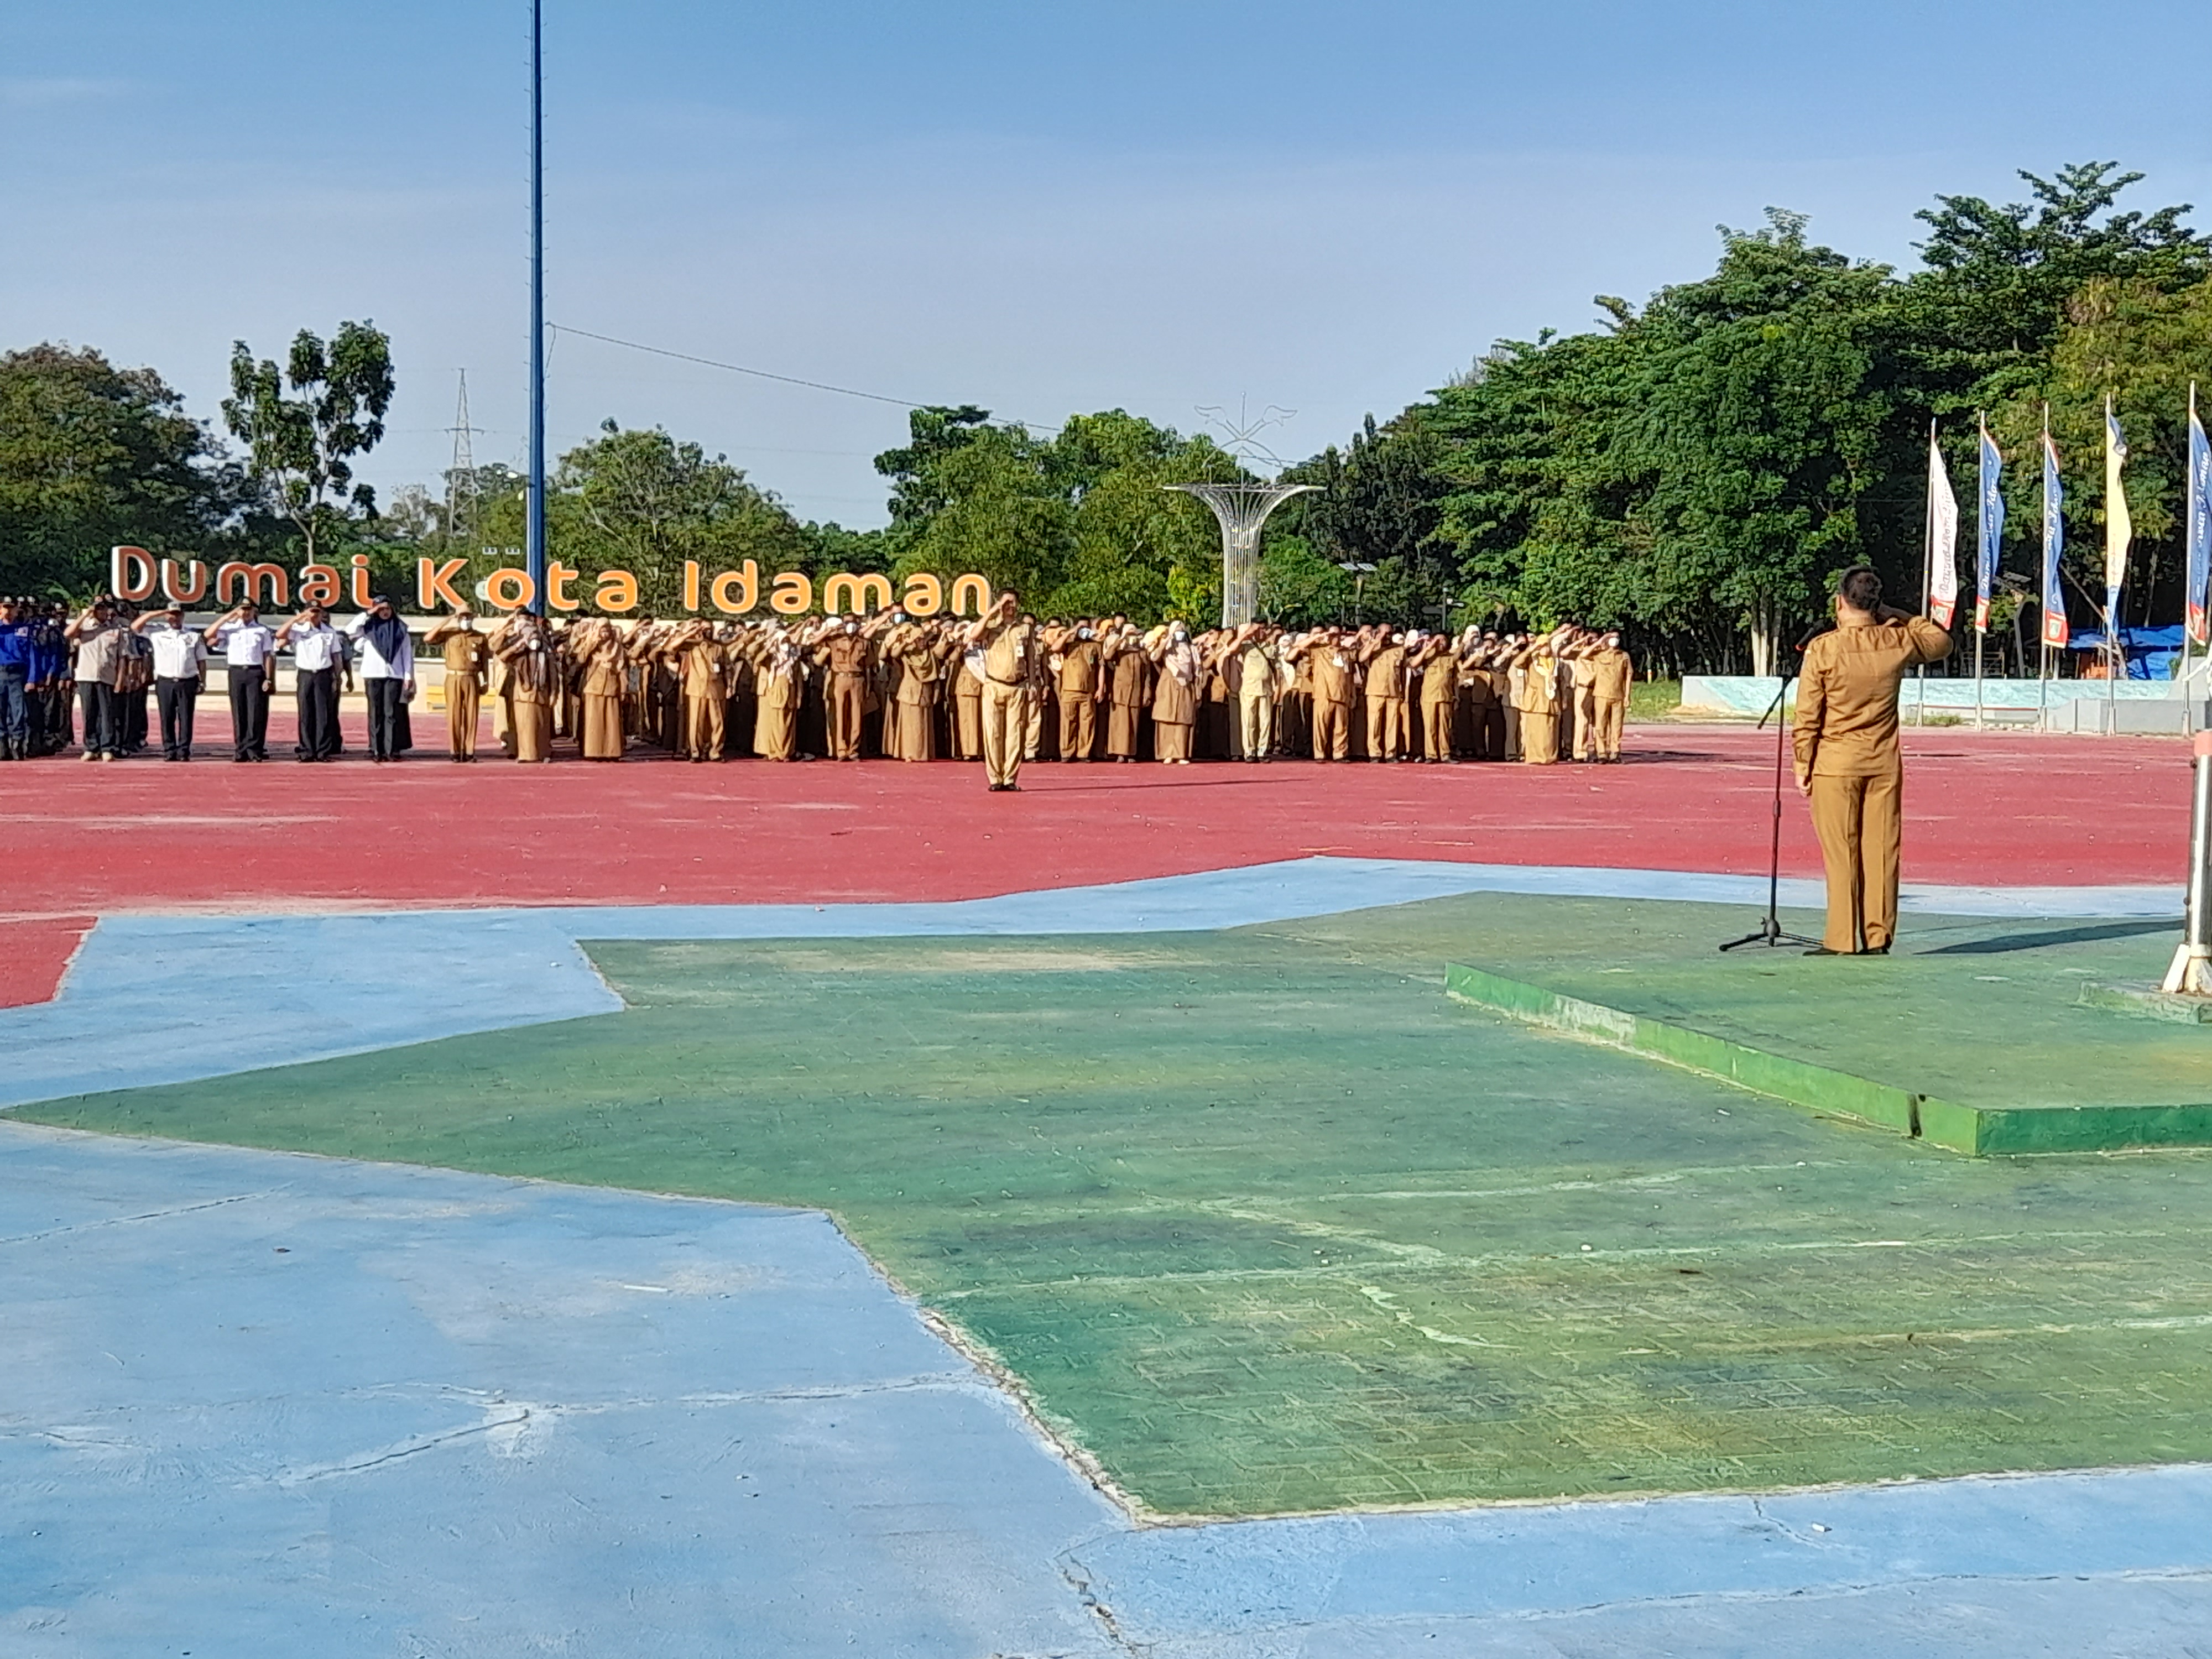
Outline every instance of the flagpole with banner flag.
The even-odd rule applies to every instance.
[[[2002,455],[1989,434],[1984,417],[1979,422],[1978,496],[1975,662],[1977,728],[1984,726],[1984,651],[2004,517],[2004,506],[2001,490]]]
[[[2191,382],[2188,428],[2188,471],[2183,681],[2191,725],[2194,726],[2197,700],[2189,686],[2188,647],[2192,643],[2202,647],[2212,643],[2212,619],[2207,613],[2208,574],[2212,574],[2212,449],[2197,412],[2196,384]]]
[[[2054,653],[2064,650],[2071,640],[2062,582],[2062,562],[2064,540],[2063,493],[2057,452],[2049,429],[2049,407],[2044,407],[2043,454],[2043,547],[2040,634],[2043,650],[2039,679],[2044,687],[2040,700],[2047,713],[2047,684],[2053,665]]]
[[[1956,551],[1960,514],[1958,505],[1936,438],[1936,422],[1931,418],[1929,431],[1926,556],[1923,566],[1923,611],[1948,632],[1953,625],[1957,598]],[[1922,693],[1918,712],[1919,723],[1925,725],[1924,664],[1918,669]]]
[[[2108,702],[2116,700],[2116,688],[2111,682],[2125,673],[2125,655],[2120,633],[2120,599],[2125,582],[2133,528],[2122,476],[2128,453],[2124,434],[2114,410],[2112,396],[2108,392],[2106,412],[2106,629],[2108,659]]]

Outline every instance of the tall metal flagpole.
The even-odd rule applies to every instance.
[[[544,615],[546,586],[545,428],[543,178],[542,0],[532,0],[531,327],[529,436],[526,564],[532,590],[531,610]]]
[[[1936,537],[1936,515],[1932,465],[1928,483],[1924,515],[1923,577],[1920,614],[1928,615],[1932,601],[1932,579]],[[1916,725],[1925,726],[1925,663],[1916,665]],[[1937,428],[1936,417],[1930,416],[1929,441],[1930,455],[1934,455]]]

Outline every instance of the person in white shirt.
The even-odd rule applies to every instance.
[[[236,763],[265,761],[269,697],[274,684],[275,633],[259,621],[257,605],[250,599],[239,605],[204,630],[204,643],[223,651],[227,665]]]
[[[412,744],[406,704],[414,694],[414,652],[406,623],[396,614],[389,596],[376,595],[368,611],[355,618],[344,631],[362,646],[359,674],[368,697],[371,757],[376,763],[396,761]]]
[[[205,641],[198,630],[185,627],[183,607],[175,604],[139,617],[134,629],[145,637],[151,649],[154,686],[159,714],[164,761],[189,762],[191,751],[197,700],[203,688],[207,655]],[[157,622],[161,625],[149,629],[148,625]]]
[[[312,604],[278,630],[275,642],[278,650],[288,647],[293,651],[298,732],[295,752],[301,762],[325,762],[336,757],[341,749],[337,702],[343,642],[337,630],[330,625],[326,608]]]

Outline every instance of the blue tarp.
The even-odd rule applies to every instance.
[[[2168,680],[2176,677],[2183,647],[2184,628],[2177,624],[2160,627],[2122,627],[2119,631],[2128,679]],[[2106,648],[2105,634],[2100,629],[2075,634],[2069,647],[2073,652],[2102,652]]]

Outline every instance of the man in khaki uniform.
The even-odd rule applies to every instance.
[[[1274,714],[1281,671],[1273,639],[1259,623],[1245,623],[1236,632],[1225,651],[1226,676],[1232,692],[1237,720],[1234,751],[1248,762],[1260,763],[1272,760],[1276,738]]]
[[[1953,641],[1933,621],[1884,606],[1880,577],[1863,565],[1844,573],[1835,599],[1836,629],[1815,639],[1804,653],[1794,726],[1796,774],[1801,793],[1807,796],[1824,855],[1828,914],[1821,947],[1808,954],[1887,954],[1893,936],[1899,873],[1902,767],[1897,736],[1899,684],[1907,667],[1946,658]]]
[[[832,759],[855,762],[860,758],[866,685],[871,664],[872,643],[863,636],[858,617],[844,619],[819,649],[818,659],[826,668],[825,700],[828,744]]]
[[[1067,630],[1054,642],[1059,716],[1058,732],[1060,757],[1065,762],[1091,761],[1097,741],[1097,708],[1101,692],[1102,652],[1093,626],[1086,623]]]
[[[1593,719],[1595,729],[1596,759],[1608,763],[1620,762],[1626,708],[1633,679],[1632,661],[1622,648],[1619,633],[1605,635],[1601,647],[1593,659]]]
[[[455,762],[474,762],[485,670],[491,658],[487,637],[475,629],[473,613],[467,606],[456,606],[448,617],[437,623],[424,635],[424,647],[441,649],[444,667],[443,693],[448,718],[449,752]]]
[[[1428,763],[1450,763],[1454,758],[1454,736],[1460,690],[1460,664],[1449,635],[1438,635],[1425,641],[1418,661],[1422,753],[1415,758]]]
[[[1367,759],[1378,763],[1395,763],[1402,757],[1406,745],[1407,725],[1406,689],[1407,635],[1388,635],[1370,648],[1365,670]],[[1413,643],[1418,650],[1417,635]]]
[[[693,763],[720,762],[724,757],[726,739],[726,708],[728,677],[724,647],[711,637],[710,625],[701,620],[687,624],[676,646],[674,658],[680,677],[684,708],[683,751]]]
[[[990,792],[1018,791],[1018,775],[1025,744],[1034,657],[1038,647],[1035,628],[1021,616],[1018,594],[1011,589],[1002,593],[990,611],[969,626],[965,641],[983,653],[981,712],[983,753]]]

